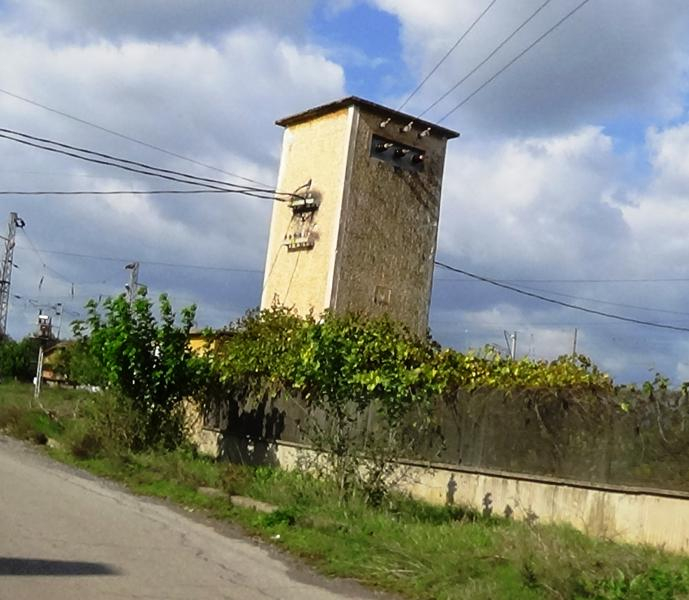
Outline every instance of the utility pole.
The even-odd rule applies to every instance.
[[[44,349],[42,340],[39,346],[37,362],[37,367],[36,374],[34,382],[34,399],[38,404],[40,396],[42,379],[43,366],[44,358]]]
[[[15,212],[11,212],[8,225],[8,233],[7,237],[1,236],[0,237],[5,242],[0,274],[0,339],[6,337],[7,333],[7,321],[9,306],[11,280],[13,265],[13,256],[15,245],[16,229],[25,227],[25,223]]]
[[[504,334],[507,345],[508,351],[512,360],[516,360],[517,336],[517,331],[515,331],[511,334],[504,330]]]
[[[572,354],[572,359],[576,358],[577,350],[577,346],[578,328],[575,328],[574,331],[573,339]]]
[[[125,266],[125,269],[130,271],[130,276],[129,283],[125,287],[127,294],[127,298],[130,305],[133,304],[136,297],[139,285],[138,280],[139,270],[140,264],[136,261]]]
[[[34,400],[40,405],[40,394],[41,390],[45,345],[49,343],[53,338],[52,333],[52,319],[46,314],[39,312],[38,319],[38,329],[36,337],[39,341],[36,375],[34,383]]]
[[[55,305],[56,311],[56,315],[60,317],[59,318],[56,338],[58,342],[60,339],[62,323],[64,311],[64,305],[60,302]]]

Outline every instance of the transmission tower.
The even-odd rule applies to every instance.
[[[129,284],[125,285],[127,299],[130,305],[133,303],[137,296],[139,285],[138,279],[139,273],[140,263],[136,261],[125,266],[125,269],[130,271],[130,275]]]
[[[15,245],[16,228],[24,228],[25,222],[14,212],[10,212],[7,237],[1,236],[0,237],[5,243],[0,275],[0,339],[6,337],[7,333],[7,321],[9,305],[11,280],[13,265],[13,256]]]

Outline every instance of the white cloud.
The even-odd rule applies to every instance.
[[[610,242],[623,240],[628,233],[620,209],[610,206],[604,199],[615,191],[616,179],[609,176],[621,172],[623,164],[613,151],[611,140],[597,128],[587,127],[565,135],[508,140],[479,146],[455,141],[447,161],[453,165],[446,175],[440,235],[441,252],[494,271],[497,264],[503,274],[524,270],[534,272],[555,271],[565,268],[571,273],[584,273],[599,269],[601,261],[616,260],[616,253]]]
[[[301,32],[314,0],[291,0],[283,3],[270,0],[234,0],[230,3],[225,0],[59,0],[6,0],[12,20],[7,28],[23,31],[25,22],[31,22],[33,26],[32,35],[44,34],[65,39],[94,40],[103,37],[110,39],[140,38],[169,40],[176,37],[215,37],[239,26],[259,24],[283,33]]]
[[[631,204],[622,207],[625,218],[633,232],[640,260],[646,261],[662,272],[679,276],[686,273],[686,266],[689,262],[689,246],[686,242],[686,235],[689,228],[688,192],[689,186],[689,122],[661,130],[654,128],[648,131],[647,144],[653,176],[647,188],[639,190],[631,196]]]
[[[670,0],[660,3],[643,0],[610,0],[587,4],[552,34],[516,63],[451,118],[449,124],[458,126],[469,135],[475,133],[487,134],[552,132],[611,119],[629,119],[668,118],[682,113],[682,95],[686,92],[687,49],[685,42],[689,28],[689,4],[680,0]],[[412,0],[369,0],[374,4],[398,17],[402,25],[405,61],[422,78],[486,6],[485,0],[438,0],[431,3]],[[541,4],[540,0],[497,3],[431,80],[415,100],[414,109],[424,109],[478,63]],[[574,0],[551,3],[491,60],[430,115],[436,119],[477,87],[577,4]]]
[[[116,43],[102,39],[88,44],[57,43],[16,35],[0,36],[0,55],[14,57],[0,64],[2,86],[16,93],[200,161],[271,184],[275,179],[282,131],[274,125],[275,119],[344,94],[344,71],[316,47],[296,43],[265,28],[253,26],[231,30],[209,44],[198,39],[161,42],[135,40]],[[27,231],[39,248],[142,260],[142,278],[154,290],[169,290],[174,297],[203,299],[202,317],[219,326],[218,315],[227,315],[226,321],[259,302],[261,274],[190,270],[183,271],[147,266],[145,261],[223,266],[250,269],[263,266],[271,203],[241,196],[186,196],[138,196],[57,198],[1,197],[0,215],[16,209],[27,222]],[[10,332],[22,335],[36,308],[26,298],[48,303],[61,296],[76,307],[90,296],[119,290],[126,279],[121,264],[47,254],[39,259],[20,235],[16,258],[23,266],[12,285],[23,297],[12,314]],[[92,165],[0,140],[0,189],[179,189],[177,184]],[[228,177],[150,150],[0,94],[0,113],[5,127],[165,167],[221,179]],[[59,279],[49,270],[39,291],[37,286],[44,262],[65,276]],[[70,299],[72,282],[83,297]],[[83,284],[103,280],[104,272],[108,283],[98,286]]]
[[[648,142],[651,162],[658,179],[655,183],[655,189],[664,193],[684,195],[689,187],[689,122],[660,131],[658,128],[651,128],[648,133]]]
[[[641,320],[689,327],[689,316],[685,301],[686,283],[598,283],[602,279],[650,279],[688,277],[689,251],[685,238],[689,220],[684,182],[689,180],[689,168],[685,149],[689,141],[689,123],[649,132],[646,149],[650,157],[648,177],[631,184],[626,175],[633,166],[626,156],[616,153],[613,140],[599,128],[588,126],[561,135],[503,139],[477,144],[455,141],[449,154],[441,221],[439,254],[447,262],[488,277],[517,281],[513,285],[560,301]],[[518,329],[523,339],[533,340],[537,356],[555,357],[570,345],[573,328],[580,327],[580,348],[623,379],[642,379],[655,369],[678,377],[677,356],[681,350],[682,334],[611,320],[552,305],[480,283],[453,283],[447,271],[437,270],[434,293],[434,317],[439,334],[447,344],[474,345],[500,341],[503,330]],[[567,284],[557,283],[560,279],[594,280]],[[629,199],[622,204],[614,199],[621,195]],[[454,332],[446,322],[459,322]]]

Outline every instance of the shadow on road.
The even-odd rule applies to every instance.
[[[0,576],[82,576],[105,575],[117,575],[121,572],[107,564],[78,561],[46,560],[46,559],[15,558],[0,557]]]

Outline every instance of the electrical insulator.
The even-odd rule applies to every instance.
[[[397,148],[394,153],[395,158],[403,158],[405,155],[409,153],[409,150],[404,148]]]
[[[375,148],[376,152],[380,153],[384,152],[394,146],[393,145],[392,143],[378,143]]]
[[[416,164],[420,164],[424,162],[425,156],[424,154],[418,153],[420,154],[415,154],[412,158],[412,163]]]

